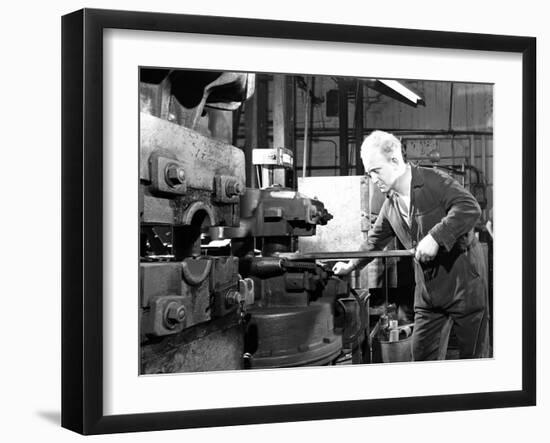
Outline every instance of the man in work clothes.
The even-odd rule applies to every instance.
[[[414,166],[403,161],[400,141],[391,134],[381,131],[375,131],[365,139],[361,149],[361,155],[366,173],[387,197],[374,226],[368,235],[362,250],[382,250],[394,235],[406,249],[415,249],[414,267],[415,281],[414,307],[415,315],[412,343],[412,360],[432,360],[444,357],[450,329],[452,325],[458,342],[460,358],[481,358],[490,356],[488,297],[485,262],[481,246],[472,231],[482,211],[474,197],[449,175],[434,169]],[[337,262],[333,269],[336,275],[345,275],[366,265],[371,259],[357,259],[347,262]]]

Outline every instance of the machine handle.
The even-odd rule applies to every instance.
[[[308,260],[327,259],[334,260],[364,258],[380,258],[403,257],[414,257],[415,253],[415,249],[408,249],[406,250],[395,250],[373,251],[358,251],[336,252],[323,252],[301,253],[280,253],[276,255],[280,258],[283,258],[289,260]]]

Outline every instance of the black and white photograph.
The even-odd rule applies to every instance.
[[[175,67],[140,66],[139,73],[139,361],[140,375],[331,366],[364,365],[493,358],[493,155],[499,156],[499,147],[493,145],[493,83],[321,75],[300,73],[231,72]]]
[[[415,1],[359,2],[215,0],[192,2],[129,0],[7,2],[2,11],[2,221],[2,349],[0,441],[74,443],[90,439],[94,442],[311,443],[369,442],[440,443],[545,441],[550,413],[550,324],[549,231],[550,157],[546,124],[550,119],[550,28],[544,2]]]
[[[324,421],[368,417],[377,423],[385,417],[536,406],[536,274],[536,38],[530,37],[440,31],[436,28],[392,28],[319,22],[86,9],[66,14],[62,20],[62,198],[62,426],[84,435],[310,421],[313,427]],[[415,428],[416,419],[402,420]]]

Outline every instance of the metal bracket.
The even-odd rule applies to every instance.
[[[189,285],[194,286],[198,285],[206,279],[210,273],[212,265],[212,262],[209,260],[204,260],[189,258],[182,261],[182,274],[184,279]]]
[[[239,279],[239,284],[238,291],[229,291],[226,295],[225,300],[227,306],[239,305],[243,306],[248,306],[254,304],[254,282],[251,278]]]
[[[278,148],[268,148],[252,149],[252,161],[253,165],[280,167],[291,169],[293,166],[293,155],[290,149],[280,147]]]
[[[162,336],[175,334],[183,330],[186,326],[186,308],[184,304],[184,298],[179,295],[158,296],[150,302],[149,311],[147,314],[148,318],[144,323],[144,328],[141,332],[147,335],[158,336]]]
[[[180,195],[184,195],[187,191],[186,176],[184,167],[182,162],[172,158],[164,157],[159,153],[153,152],[149,159],[150,171],[152,190],[159,192]]]
[[[216,175],[214,178],[214,200],[223,203],[239,203],[241,195],[244,195],[245,191],[245,184],[238,178],[234,176]]]

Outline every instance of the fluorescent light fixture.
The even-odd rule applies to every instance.
[[[419,96],[403,85],[399,82],[395,80],[386,80],[378,79],[379,82],[390,88],[405,98],[410,101],[415,105],[419,103],[423,103],[423,99]]]

